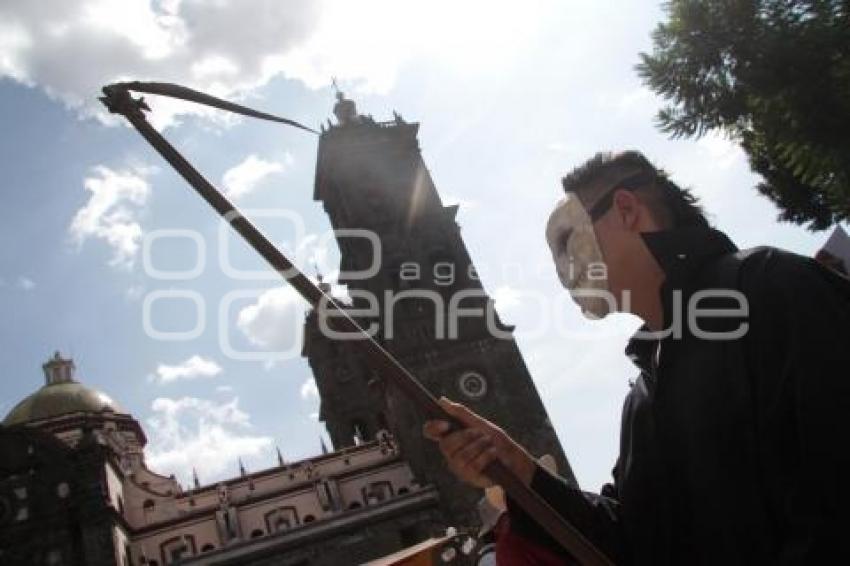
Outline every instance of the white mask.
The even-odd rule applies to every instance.
[[[587,318],[602,318],[611,312],[613,305],[609,300],[610,294],[604,260],[590,217],[578,197],[571,193],[567,197],[559,202],[551,214],[546,227],[546,236],[561,284],[570,292],[573,299],[580,307]]]

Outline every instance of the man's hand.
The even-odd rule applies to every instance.
[[[471,411],[466,406],[452,402],[442,397],[439,402],[445,411],[462,423],[467,428],[449,432],[450,426],[449,422],[438,420],[427,421],[422,429],[425,437],[438,443],[439,448],[446,460],[451,471],[460,479],[476,487],[485,488],[494,485],[493,481],[483,474],[483,470],[493,461],[498,459],[508,468],[526,485],[530,485],[536,466],[535,460],[518,444],[511,439],[502,429]]]

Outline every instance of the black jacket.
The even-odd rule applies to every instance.
[[[671,334],[659,339],[632,338],[626,351],[641,371],[624,404],[619,457],[613,471],[614,483],[603,487],[601,494],[588,493],[539,467],[531,486],[618,564],[810,564],[846,560],[850,549],[850,314],[850,281],[810,259],[769,247],[739,252],[723,233],[706,229],[686,229],[644,234],[645,241],[667,275],[661,292],[667,329],[676,318],[676,295],[681,292],[684,322],[680,338]],[[739,290],[748,301],[748,317],[736,312],[725,318],[706,316],[696,321],[702,332],[747,331],[740,339],[709,340],[688,325],[688,301],[698,299],[697,307],[739,309],[739,299],[704,297],[708,289]],[[554,548],[556,544],[523,512],[509,502],[511,529]]]

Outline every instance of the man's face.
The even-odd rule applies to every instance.
[[[588,204],[571,193],[557,205],[548,222],[546,234],[560,280],[588,318],[601,318],[614,311],[632,312],[634,299],[656,291],[659,269],[641,234],[663,229],[654,219],[651,212],[634,192],[634,188],[620,188],[616,183],[610,192],[601,192],[603,196]]]
[[[615,303],[609,291],[607,267],[593,224],[584,206],[576,195],[569,193],[566,198],[558,203],[550,216],[546,229],[546,236],[561,284],[567,289],[586,317],[595,319],[604,317],[614,309]]]

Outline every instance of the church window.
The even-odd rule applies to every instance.
[[[251,538],[258,538],[262,537],[266,533],[261,529],[254,529],[251,533]]]
[[[310,523],[315,521],[315,517],[311,514],[309,514],[304,517],[303,521],[306,525],[306,523]]]
[[[372,505],[377,504],[390,498],[393,496],[393,491],[390,482],[386,481],[380,481],[378,482],[374,482],[363,488],[363,497],[367,504]]]
[[[181,535],[183,536],[174,537],[163,542],[161,546],[162,555],[166,564],[178,562],[182,559],[194,554],[196,546],[193,535]]]
[[[151,511],[155,506],[155,502],[151,499],[146,499],[143,504],[143,509],[146,511]]]
[[[298,516],[295,508],[290,506],[275,509],[265,514],[266,527],[268,532],[282,532],[298,525]]]
[[[209,543],[206,544],[201,547],[201,552],[204,553],[209,552],[215,549],[214,545]]]
[[[351,502],[348,506],[348,509],[351,510],[357,509],[362,507],[361,503],[357,501],[353,501],[355,502]]]

